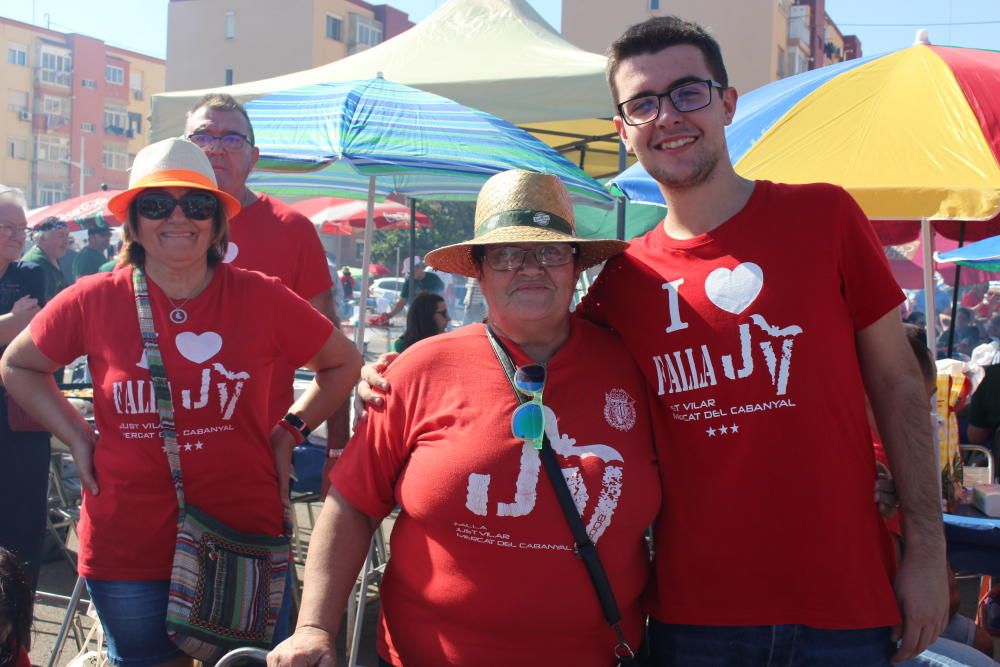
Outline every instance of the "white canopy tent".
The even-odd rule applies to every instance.
[[[358,54],[309,70],[226,87],[159,94],[153,97],[152,141],[181,134],[186,113],[200,96],[214,90],[230,93],[245,103],[269,92],[322,82],[367,79],[381,72],[387,80],[416,87],[496,115],[530,131],[595,177],[619,173],[617,136],[609,120],[613,108],[604,78],[605,56],[578,49],[559,35],[525,0],[450,0],[426,19],[400,35]]]

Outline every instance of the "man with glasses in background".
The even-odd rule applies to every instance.
[[[0,384],[0,509],[0,546],[13,552],[24,567],[32,592],[36,588],[45,537],[50,446],[49,434],[41,431],[13,430],[17,425],[16,415],[23,413],[15,404],[9,403],[5,388]],[[12,340],[28,325],[45,303],[45,268],[37,263],[19,261],[26,242],[27,228],[23,196],[20,190],[0,185],[0,357]]]
[[[759,665],[876,666],[907,659],[924,649],[943,630],[947,612],[946,567],[934,451],[921,378],[901,326],[898,308],[903,299],[864,212],[843,189],[828,184],[790,185],[748,180],[735,173],[726,144],[725,127],[733,121],[738,95],[728,82],[719,45],[702,27],[668,15],[630,27],[609,49],[608,80],[616,107],[615,125],[623,142],[658,183],[668,208],[664,221],[605,267],[577,312],[618,332],[655,393],[664,437],[657,440],[665,502],[656,529],[656,580],[652,593],[650,634],[657,665]],[[868,394],[898,487],[907,549],[897,571],[871,492],[875,469],[863,395]]]
[[[244,269],[255,270],[280,279],[287,286],[338,325],[331,292],[332,282],[324,250],[316,229],[308,219],[279,200],[247,188],[247,179],[259,157],[250,120],[243,106],[229,94],[211,93],[198,100],[188,115],[184,135],[204,151],[214,170],[219,188],[237,199],[242,205],[241,212],[229,221],[229,245],[224,261]],[[294,367],[276,367],[272,379],[269,419],[275,424],[285,414],[293,399]],[[328,423],[328,445],[340,449],[348,438],[346,404]]]

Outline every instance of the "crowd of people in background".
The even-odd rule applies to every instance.
[[[941,297],[936,302],[938,323],[934,331],[936,343],[936,359],[951,358],[974,363],[982,367],[1000,363],[1000,284],[978,283],[960,287],[956,297],[954,327],[952,321],[953,292],[950,287],[936,290]],[[904,321],[922,328],[928,328],[923,305],[923,292],[914,292],[904,305]]]

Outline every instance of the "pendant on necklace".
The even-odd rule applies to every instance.
[[[179,307],[175,307],[169,314],[169,318],[173,324],[182,324],[186,322],[188,318],[186,311]]]

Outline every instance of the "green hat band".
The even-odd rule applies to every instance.
[[[476,229],[476,236],[501,228],[514,226],[531,227],[555,231],[571,236],[575,236],[574,228],[572,224],[563,218],[547,212],[531,210],[514,210],[500,212],[485,219]]]

